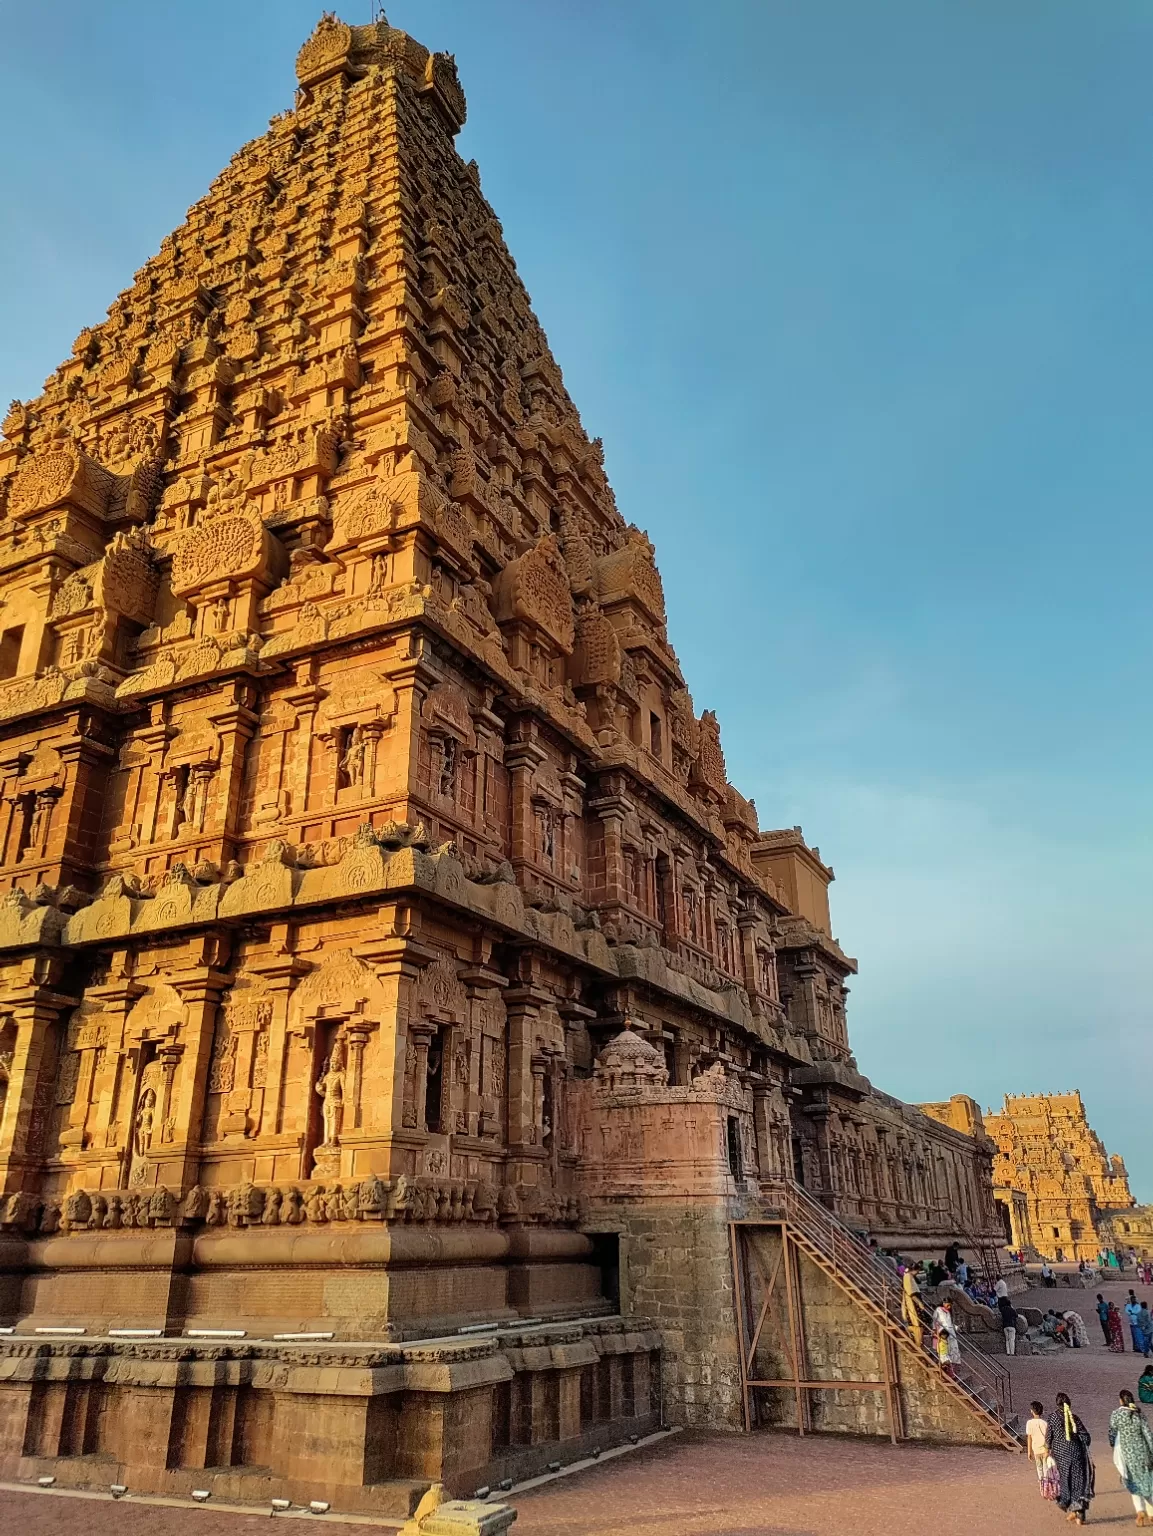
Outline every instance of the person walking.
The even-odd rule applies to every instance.
[[[919,1351],[923,1346],[923,1328],[919,1303],[920,1291],[916,1271],[910,1266],[905,1268],[901,1278],[902,1288],[902,1318],[910,1330],[916,1347]]]
[[[1090,1504],[1095,1494],[1095,1471],[1089,1452],[1091,1436],[1084,1424],[1073,1411],[1069,1395],[1058,1392],[1054,1409],[1048,1418],[1048,1450],[1056,1464],[1060,1480],[1060,1491],[1056,1502],[1072,1523],[1084,1525]]]
[[[1112,1352],[1119,1353],[1125,1352],[1121,1314],[1113,1302],[1108,1302],[1109,1348]]]
[[[1005,1341],[1005,1352],[1008,1357],[1014,1357],[1017,1328],[1017,1314],[1012,1302],[1008,1297],[998,1297],[997,1306],[1000,1315]]]
[[[1106,1346],[1110,1346],[1109,1309],[1109,1304],[1105,1302],[1102,1294],[1098,1293],[1096,1299],[1096,1310],[1102,1330]]]
[[[1143,1354],[1148,1359],[1153,1349],[1153,1320],[1147,1303],[1143,1300],[1140,1304],[1139,1317],[1138,1321],[1144,1344]]]
[[[1109,1423],[1109,1442],[1113,1449],[1114,1464],[1123,1484],[1132,1497],[1138,1526],[1153,1526],[1153,1432],[1129,1390],[1122,1390],[1119,1395],[1120,1405],[1111,1415]]]
[[[1129,1299],[1125,1304],[1124,1311],[1130,1327],[1132,1344],[1134,1352],[1142,1355],[1146,1353],[1145,1341],[1140,1322],[1141,1310],[1141,1305],[1136,1298],[1134,1290],[1130,1289],[1128,1295]]]
[[[933,1333],[934,1351],[944,1374],[953,1376],[957,1365],[960,1361],[960,1350],[959,1341],[950,1301],[946,1299],[937,1306],[933,1314]]]
[[[1043,1285],[1046,1287],[1052,1287],[1056,1284],[1054,1273],[1047,1260],[1043,1262],[1040,1273]]]
[[[1049,1429],[1045,1414],[1044,1405],[1039,1401],[1033,1401],[1030,1405],[1032,1417],[1026,1422],[1025,1433],[1027,1452],[1034,1466],[1039,1483],[1043,1482],[1049,1457],[1048,1444]]]

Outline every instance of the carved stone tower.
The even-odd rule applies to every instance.
[[[635,1298],[660,1292],[639,1246],[628,1266],[629,1198],[604,1164],[598,1126],[625,1126],[638,1071],[644,1136],[685,1132],[693,1149],[682,1182],[715,1202],[716,1232],[764,1180],[797,1175],[844,1214],[934,1245],[951,1222],[952,1180],[979,1189],[983,1154],[969,1139],[872,1093],[848,1051],[843,982],[853,967],[828,930],[828,869],[795,832],[761,835],[753,805],[728,784],[716,717],[696,712],[666,633],[663,591],[648,537],[623,521],[478,182],[453,145],[466,111],[454,64],[383,22],[354,27],[326,15],[299,54],[297,104],[242,150],[31,402],[8,410],[0,456],[0,1322],[23,1334],[0,1345],[16,1363],[0,1391],[0,1471],[117,1460],[135,1487],[182,1488],[212,1468],[271,1468],[287,1489],[338,1488],[343,1507],[382,1508],[433,1478],[478,1480],[541,1465],[558,1447],[641,1432],[659,1421],[661,1335],[635,1321]],[[733,1418],[734,1394],[696,1405],[671,1361],[665,1398],[687,1416]],[[181,1334],[187,1369],[163,1371],[151,1333]],[[100,1333],[100,1345],[47,1343],[34,1326]]]

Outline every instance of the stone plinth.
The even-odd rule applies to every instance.
[[[247,1501],[328,1499],[335,1509],[407,1517],[430,1482],[464,1494],[478,1485],[540,1473],[551,1459],[570,1459],[658,1428],[659,1334],[606,1319],[399,1345],[190,1339],[132,1340],[16,1336],[0,1339],[0,1476],[24,1480],[51,1472],[60,1486],[99,1487],[122,1481],[137,1491],[181,1495],[204,1485],[219,1498]]]

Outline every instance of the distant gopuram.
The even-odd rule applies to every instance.
[[[598,442],[585,434],[478,179],[453,146],[466,110],[454,63],[383,22],[354,27],[326,15],[299,53],[296,104],[244,147],[32,401],[8,409],[0,466],[0,1475],[109,1483],[110,1466],[136,1487],[262,1497],[270,1488],[403,1515],[430,1480],[464,1490],[676,1421],[740,1424],[742,1405],[729,1222],[758,1212],[764,1189],[793,1182],[842,1221],[908,1253],[999,1243],[989,1142],[874,1091],[849,1052],[844,983],[855,967],[831,936],[827,866],[796,830],[760,832],[754,806],[728,783],[716,716],[696,709],[670,643],[653,545],[618,513]],[[954,1435],[945,1410],[925,1409],[907,1433]]]
[[[1103,1247],[1117,1247],[1112,1217],[1135,1206],[1123,1159],[1108,1155],[1099,1136],[1090,1127],[1079,1091],[1054,1095],[1006,1095],[1002,1112],[985,1114],[984,1123],[998,1150],[993,1169],[996,1191],[1010,1225],[1009,1237],[1014,1247],[1028,1248],[1053,1261],[1096,1260]]]

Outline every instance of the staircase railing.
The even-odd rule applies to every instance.
[[[791,1227],[810,1243],[846,1282],[869,1300],[891,1334],[910,1346],[915,1344],[912,1333],[904,1321],[902,1283],[834,1213],[794,1182],[777,1181],[760,1186],[767,1203],[778,1208]],[[974,1349],[958,1330],[961,1361],[953,1382],[1008,1427],[1013,1417],[1012,1391],[1009,1373],[996,1359]],[[928,1311],[918,1297],[917,1306],[927,1331],[932,1326]],[[927,1342],[921,1348],[931,1355]]]

